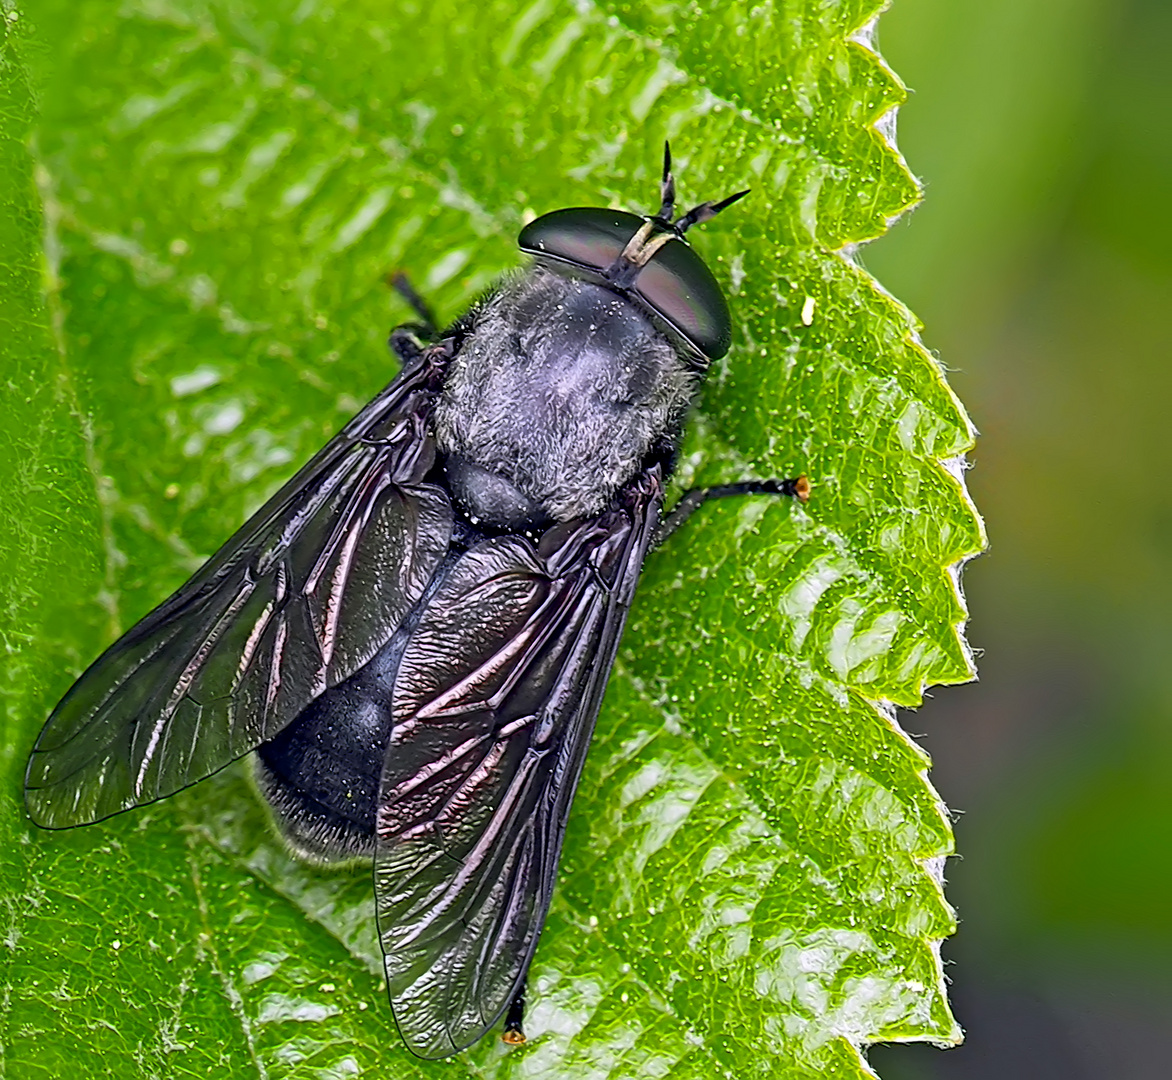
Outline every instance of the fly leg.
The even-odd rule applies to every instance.
[[[523,1031],[523,1017],[525,1005],[526,976],[512,1000],[507,1011],[502,1034],[502,1041],[510,1045],[520,1045],[526,1043],[526,1037]]]
[[[430,307],[415,290],[403,272],[396,272],[387,278],[387,283],[403,298],[416,314],[419,321],[399,325],[392,330],[388,343],[390,348],[402,362],[405,368],[409,369],[418,365],[426,348],[439,337],[439,331]]]
[[[804,503],[809,497],[810,486],[806,476],[784,480],[750,481],[691,490],[682,497],[667,516],[662,520],[654,536],[652,547],[658,547],[671,535],[704,503],[712,499],[755,494],[775,494],[793,497]]]
[[[430,337],[438,336],[438,328],[431,308],[416,291],[405,274],[400,271],[395,271],[388,279],[388,283],[408,304],[419,318],[419,326]]]

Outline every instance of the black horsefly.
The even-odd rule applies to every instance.
[[[389,344],[403,364],[400,374],[275,495],[180,589],[105,651],[74,684],[50,716],[30,757],[26,779],[27,810],[38,825],[54,829],[85,825],[174,794],[253,751],[258,786],[291,850],[317,864],[372,858],[378,929],[393,1014],[407,1046],[422,1058],[448,1057],[475,1042],[505,1014],[504,1038],[520,1043],[525,981],[551,899],[567,818],[630,603],[647,552],[708,498],[761,492],[807,498],[805,477],[692,490],[663,517],[664,485],[674,466],[685,416],[711,362],[729,351],[730,312],[717,280],[683,235],[747,194],[742,192],[674,218],[675,185],[666,151],[659,209],[650,217],[603,208],[564,208],[536,218],[518,236],[531,266],[507,278],[443,333],[403,278],[396,283],[420,320],[394,329]]]

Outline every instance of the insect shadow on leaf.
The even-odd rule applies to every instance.
[[[475,1042],[506,1013],[505,1041],[521,1043],[525,980],[549,906],[570,807],[644,557],[707,499],[759,492],[808,498],[807,479],[739,483],[689,492],[663,517],[664,486],[674,467],[686,414],[711,361],[725,355],[733,337],[728,307],[717,280],[683,235],[747,194],[699,205],[676,219],[670,152],[666,146],[660,208],[652,217],[599,208],[563,208],[525,226],[518,244],[533,260],[443,331],[402,274],[391,279],[419,318],[392,331],[390,345],[403,364],[401,373],[275,495],[180,589],[105,651],[74,684],[46,722],[27,764],[26,800],[31,819],[48,829],[84,825],[173,794],[254,750],[257,782],[289,847],[311,862],[372,858],[378,927],[393,1014],[408,1048],[426,1059],[451,1055]]]

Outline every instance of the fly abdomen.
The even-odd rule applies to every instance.
[[[254,773],[259,788],[272,809],[277,826],[290,847],[301,857],[323,864],[373,856],[375,849],[375,831],[380,783],[393,724],[392,693],[404,651],[426,605],[466,549],[480,539],[482,534],[457,520],[451,536],[451,546],[419,601],[380,650],[347,680],[323,692],[278,735],[256,749]]]
[[[282,834],[298,854],[319,863],[373,856],[375,818],[379,784],[392,723],[390,691],[406,637],[400,632],[363,668],[346,681],[324,692],[275,738],[257,748],[255,772],[257,783],[272,809]]]

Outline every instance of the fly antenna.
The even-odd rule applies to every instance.
[[[671,171],[671,156],[669,143],[665,139],[663,172],[661,184],[661,207],[655,216],[664,221],[670,222],[673,214],[676,194],[674,177]]]
[[[731,205],[749,194],[751,189],[746,189],[730,196],[716,203],[708,202],[698,205],[673,223],[674,229],[681,235],[694,225],[706,222]]]

